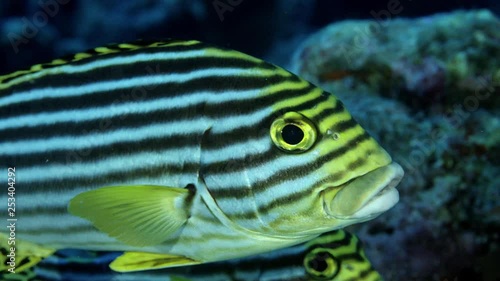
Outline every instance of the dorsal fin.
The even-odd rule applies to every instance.
[[[199,41],[192,40],[188,41],[182,40],[167,39],[162,41],[152,41],[140,40],[130,43],[117,43],[95,48],[82,52],[65,56],[47,63],[38,64],[34,65],[27,69],[17,71],[1,76],[0,77],[0,89],[2,89],[12,85],[9,83],[15,79],[20,78],[28,74],[35,73],[42,70],[47,69],[72,62],[74,62],[99,56],[114,53],[124,52],[149,48],[173,46],[180,45],[188,46],[189,45],[200,44]]]

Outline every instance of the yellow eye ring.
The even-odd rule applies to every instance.
[[[315,142],[317,137],[317,133],[315,127],[309,119],[299,113],[293,112],[288,112],[273,122],[270,128],[270,135],[274,144],[280,149],[287,152],[298,153],[303,152],[311,148]]]
[[[325,250],[320,249],[316,249],[306,255],[303,261],[306,272],[315,280],[331,280],[336,277],[339,273],[340,269],[340,262],[329,252]]]

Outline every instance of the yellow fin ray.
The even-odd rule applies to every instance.
[[[166,254],[149,253],[141,252],[126,252],[118,257],[110,264],[110,268],[115,271],[120,272],[126,272],[156,269],[179,266],[199,264],[201,262],[182,256]]]
[[[0,273],[14,273],[12,272],[18,273],[22,272],[32,267],[48,256],[52,255],[56,250],[48,248],[17,238],[16,238],[12,244],[8,244],[9,239],[8,235],[4,233],[0,233],[0,252],[2,253],[0,256]],[[16,259],[11,262],[11,258]]]
[[[189,196],[189,191],[185,189],[161,186],[137,185],[135,186],[121,186],[105,187],[81,193],[76,196],[70,201],[68,209],[70,213],[88,220],[98,229],[126,244],[140,247],[157,245],[164,241],[185,224],[189,216],[185,203]]]

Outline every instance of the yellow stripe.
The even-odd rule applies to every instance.
[[[314,99],[320,97],[322,92],[320,89],[315,88],[307,93],[307,94],[292,98],[287,99],[283,99],[273,105],[273,109],[274,111],[278,111],[284,108],[298,106],[309,101]],[[290,83],[283,83],[282,87],[287,88],[286,86],[292,84]]]
[[[315,106],[305,110],[301,111],[301,113],[305,116],[316,116],[320,114],[323,111],[329,108],[335,108],[337,104],[339,101],[332,96],[334,95],[328,94],[329,96],[327,100],[315,105]],[[325,132],[326,132],[326,128],[329,127],[323,123],[325,122],[321,122],[320,124],[317,124],[319,130]],[[317,90],[321,91],[321,89],[317,88]]]
[[[206,55],[210,57],[210,56],[217,57],[221,56],[221,55],[229,57],[232,57],[236,59],[240,59],[249,61],[257,63],[262,63],[263,61],[259,59],[242,53],[234,50],[231,50],[221,49],[213,47],[208,47],[210,48],[206,48]],[[287,76],[291,76],[289,72],[283,71],[280,69],[275,69],[273,73],[282,72],[281,75],[287,74]]]

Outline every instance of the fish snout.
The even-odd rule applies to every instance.
[[[405,173],[399,164],[393,162],[385,166],[383,166],[351,180],[341,186],[331,190],[326,190],[323,194],[323,203],[326,213],[331,216],[340,219],[347,219],[364,220],[372,218],[392,208],[399,201],[399,194],[396,188]]]

